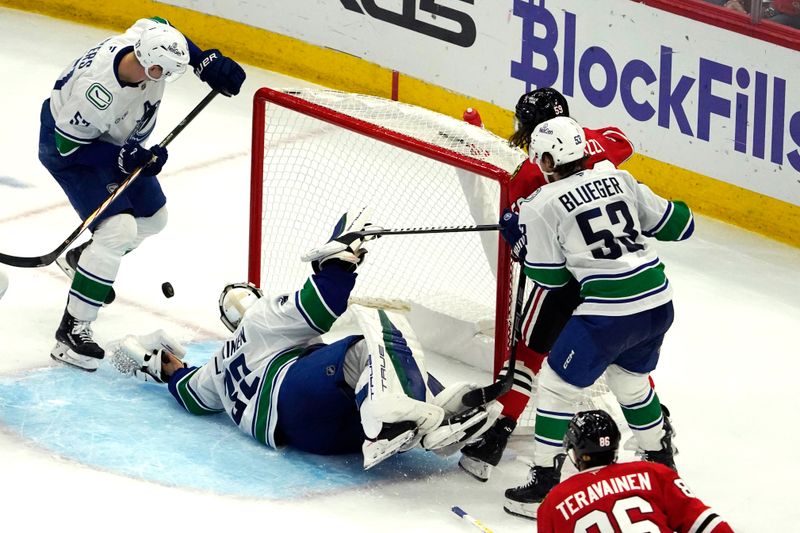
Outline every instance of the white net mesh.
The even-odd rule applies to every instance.
[[[299,263],[300,253],[327,240],[338,217],[347,210],[370,206],[374,224],[387,228],[475,225],[454,167],[430,158],[443,153],[459,155],[512,172],[526,156],[498,136],[455,119],[417,107],[375,97],[324,90],[306,89],[287,92],[295,97],[334,111],[345,120],[345,124],[332,124],[274,103],[267,103],[265,119],[261,286],[273,290],[292,290],[309,274]],[[486,328],[487,321],[494,323],[497,284],[476,232],[382,237],[366,246],[371,251],[360,271],[353,297],[418,305]],[[382,142],[388,130],[430,144],[426,156]],[[348,130],[346,121],[355,119],[378,126],[370,136]],[[500,212],[500,184],[487,177],[485,188]]]

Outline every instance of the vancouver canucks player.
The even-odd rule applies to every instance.
[[[560,478],[562,441],[582,388],[589,387],[605,372],[609,387],[616,396],[644,458],[675,468],[670,432],[657,395],[647,377],[656,366],[664,337],[673,320],[672,290],[661,262],[648,236],[667,241],[686,240],[695,230],[692,212],[683,202],[664,200],[624,171],[613,169],[585,169],[585,133],[571,117],[557,117],[538,125],[531,138],[529,155],[551,182],[520,203],[519,216],[508,210],[501,219],[502,234],[512,247],[524,246],[527,252],[523,267],[525,274],[546,289],[562,287],[573,278],[579,282],[581,301],[554,344],[540,372],[534,443],[534,464],[527,484],[506,491],[506,511],[534,518],[539,504]]]
[[[202,81],[227,96],[238,94],[246,75],[238,64],[214,49],[202,51],[164,19],[140,19],[124,33],[104,40],[81,55],[61,73],[41,110],[40,120],[39,159],[58,182],[81,218],[85,219],[137,168],[145,166],[140,176],[91,226],[92,240],[68,253],[58,264],[73,278],[64,315],[56,333],[56,345],[51,352],[53,359],[93,372],[105,353],[94,340],[91,326],[101,305],[109,300],[123,255],[138,247],[144,239],[161,231],[167,222],[166,200],[157,178],[167,159],[167,150],[157,145],[147,149],[143,145],[153,131],[165,88],[165,81],[177,79],[191,64]]]

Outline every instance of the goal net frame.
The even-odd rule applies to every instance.
[[[500,199],[497,211],[498,216],[510,203],[508,193],[508,183],[512,178],[511,173],[485,161],[467,156],[410,136],[360,119],[294,96],[291,90],[280,90],[264,87],[255,92],[253,100],[252,140],[251,148],[250,219],[248,253],[248,280],[258,286],[262,278],[262,228],[264,213],[264,191],[265,167],[264,156],[266,137],[265,132],[268,119],[267,104],[274,104],[411,152],[478,175],[497,182],[500,188]],[[497,288],[495,302],[495,335],[493,375],[497,376],[509,354],[511,330],[511,308],[513,288],[512,277],[514,269],[511,260],[510,249],[498,233],[497,278]]]

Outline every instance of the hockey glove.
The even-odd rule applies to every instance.
[[[362,264],[368,251],[361,247],[366,239],[355,233],[348,233],[335,238],[324,245],[309,252],[301,258],[305,261],[311,261],[313,269],[315,273],[319,273],[325,263],[331,260],[337,260],[350,271],[355,271],[356,267]]]
[[[211,88],[226,96],[230,96],[238,94],[246,76],[245,72],[237,62],[225,56],[217,49],[211,49],[203,52],[200,56],[198,62],[198,66],[194,69],[195,73],[202,81],[207,83]]]
[[[381,229],[365,221],[369,216],[369,209],[364,208],[357,212],[349,212],[344,214],[337,223],[330,240],[325,244],[304,254],[301,259],[306,262],[311,262],[315,273],[319,272],[325,262],[334,259],[340,261],[352,271],[364,261],[367,251],[362,247],[364,243],[379,236],[373,235],[362,235],[358,232],[368,229]]]
[[[111,344],[109,350],[112,354],[111,364],[119,371],[137,378],[143,381],[161,383],[168,381],[172,373],[178,368],[186,366],[180,359],[185,355],[186,351],[182,345],[162,330],[158,330],[150,334],[139,336],[129,335],[122,339]]]
[[[150,150],[146,149],[136,142],[128,142],[120,149],[118,159],[118,168],[124,175],[128,175],[132,173],[138,168],[146,165],[141,174],[143,176],[155,176],[159,174],[167,160],[168,154],[167,150],[155,144]]]
[[[513,259],[519,261],[524,254],[525,248],[527,241],[523,230],[519,224],[519,215],[507,208],[503,212],[499,222],[501,227],[500,232],[503,238],[509,245],[511,249]]]

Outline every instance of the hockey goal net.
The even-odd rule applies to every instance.
[[[477,223],[495,223],[508,201],[506,185],[526,154],[489,131],[423,108],[381,98],[324,89],[276,90],[262,87],[254,97],[252,152],[249,261],[249,281],[271,290],[294,290],[309,274],[298,259],[303,252],[327,240],[336,221],[344,212],[368,205],[372,210],[372,223],[385,228],[405,228],[476,225],[471,212],[479,190],[481,200],[497,207],[491,220],[481,220]],[[514,271],[509,251],[496,234],[463,233],[386,236],[366,246],[370,251],[362,268],[353,295],[356,300],[376,302],[382,306],[404,309],[424,348],[487,370],[487,384],[508,356]],[[469,202],[464,180],[473,180]],[[480,239],[494,239],[494,253],[490,245]]]

